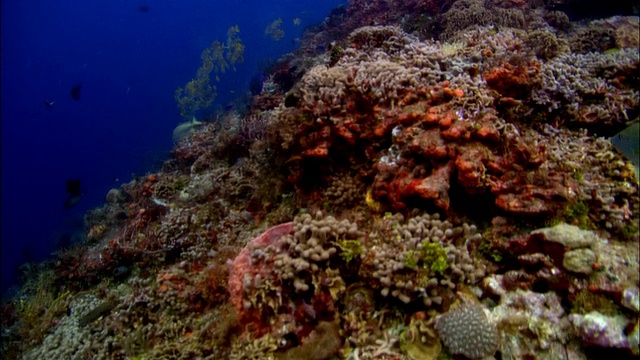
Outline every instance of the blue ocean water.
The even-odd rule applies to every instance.
[[[246,46],[243,63],[220,77],[216,104],[222,106],[248,91],[249,80],[259,71],[259,65],[295,49],[305,27],[321,22],[331,9],[347,2],[338,0],[316,1],[231,1],[124,0],[93,2],[74,0],[15,0],[2,2],[2,107],[2,294],[15,284],[19,264],[46,259],[57,246],[65,246],[78,239],[83,230],[83,216],[87,210],[101,206],[108,190],[130,180],[133,174],[143,174],[157,169],[168,156],[172,147],[171,132],[181,120],[174,99],[175,90],[193,78],[201,62],[199,54],[215,40],[225,42],[229,26],[239,25],[241,42]],[[67,195],[65,185],[68,179],[80,179],[85,195],[74,208],[63,208]],[[283,39],[276,41],[264,35],[265,27],[278,18],[282,19]],[[79,100],[71,99],[70,89],[78,84],[82,85]],[[54,102],[52,107],[45,106],[44,100]]]

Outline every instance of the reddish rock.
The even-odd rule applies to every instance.
[[[263,271],[263,267],[258,267],[251,263],[251,253],[257,248],[264,248],[270,245],[277,245],[280,238],[285,235],[292,233],[293,229],[293,222],[288,222],[270,228],[261,235],[250,242],[238,255],[233,262],[229,263],[229,276],[228,287],[230,295],[230,301],[235,308],[239,318],[242,320],[245,310],[243,302],[244,285],[244,279],[247,274],[252,278]]]

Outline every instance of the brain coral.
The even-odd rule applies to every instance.
[[[494,354],[498,347],[499,343],[499,335],[495,326],[489,322],[487,317],[482,309],[479,305],[471,304],[458,307],[439,317],[435,326],[445,346],[450,350],[452,354],[460,354],[470,359],[480,359]]]

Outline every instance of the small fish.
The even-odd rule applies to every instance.
[[[296,26],[301,24],[301,19],[299,18],[294,18],[293,20],[293,24],[296,25]]]
[[[636,121],[620,132],[609,139],[614,146],[619,151],[630,160],[634,167],[636,179],[640,179],[640,173],[639,169],[640,163],[640,122]]]
[[[147,13],[152,9],[146,4],[142,4],[136,8],[138,12],[143,13]]]
[[[164,201],[155,197],[152,197],[151,199],[154,204],[164,207],[168,207],[168,204]]]
[[[44,101],[44,105],[48,108],[52,108],[55,103],[55,99],[54,101],[50,101],[45,99]]]
[[[73,87],[71,88],[70,93],[71,96],[74,101],[76,101],[80,100],[80,95],[82,87],[82,85],[80,82]]]

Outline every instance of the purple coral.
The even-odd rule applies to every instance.
[[[592,346],[597,346],[609,348],[614,348],[631,349],[631,343],[624,333],[624,329],[627,324],[626,318],[619,316],[612,317],[601,314],[595,311],[593,311],[585,315],[575,314],[569,315],[569,320],[573,326],[577,335],[585,345]]]
[[[452,354],[460,354],[470,359],[480,359],[494,354],[498,348],[499,342],[499,335],[496,327],[490,323],[486,315],[481,307],[477,305],[466,305],[466,304],[451,310],[437,319],[435,326],[442,341]]]

